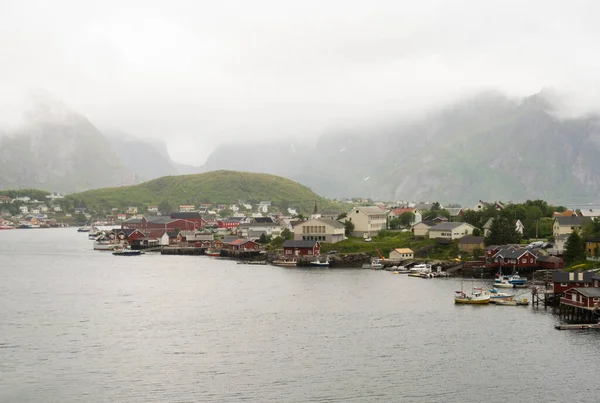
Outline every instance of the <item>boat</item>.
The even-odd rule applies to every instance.
[[[432,266],[429,264],[418,264],[416,265],[415,265],[409,269],[409,276],[414,277],[427,278],[434,277],[428,275],[432,273]]]
[[[311,267],[312,266],[321,267],[328,267],[329,265],[329,261],[322,262],[317,259],[315,260],[310,262]]]
[[[238,261],[237,264],[241,264],[256,265],[266,265],[267,262],[264,260],[241,260],[243,261]]]
[[[80,227],[76,230],[79,232],[90,232],[91,228],[90,226],[82,226],[84,227]]]
[[[276,260],[272,261],[272,264],[278,266],[293,267],[297,266],[297,261],[295,260]]]
[[[500,269],[496,276],[494,283],[494,287],[499,288],[511,288],[522,287],[526,285],[526,279],[521,277],[516,273],[509,275],[504,274],[501,269]]]
[[[215,257],[219,257],[221,256],[221,252],[219,251],[217,251],[209,249],[205,251],[205,255]]]
[[[112,253],[113,255],[118,256],[138,256],[142,254],[142,250],[134,250],[129,247],[124,247],[119,249],[115,249]]]
[[[458,291],[455,291],[454,302],[457,304],[490,304],[490,295],[485,292],[482,288],[478,287],[474,287],[469,295],[462,290]]]
[[[26,229],[40,228],[40,225],[34,224],[33,225],[30,221],[26,221],[26,220],[24,221],[20,221],[19,224],[19,228]]]
[[[400,266],[396,268],[392,267],[394,274],[406,274],[410,273],[410,269],[408,269],[403,266]]]
[[[514,297],[514,294],[510,294],[502,292],[495,288],[493,288],[489,290],[490,296],[490,303],[497,303],[498,301],[502,301]]]
[[[10,230],[15,228],[13,224],[11,222],[5,221],[4,222],[0,222],[0,230]]]
[[[370,263],[363,264],[362,267],[364,269],[378,270],[384,268],[384,265],[381,259],[379,259],[373,258]]]
[[[111,251],[117,249],[122,248],[122,245],[120,244],[109,241],[103,240],[96,240],[93,245],[93,249],[95,250],[106,251]]]
[[[514,299],[510,298],[507,299],[496,301],[497,306],[498,305],[511,306],[527,306],[529,305],[529,301],[525,298],[521,300]]]
[[[92,226],[88,232],[88,238],[91,239],[96,239],[100,234],[101,236],[102,231],[98,230],[95,226]]]

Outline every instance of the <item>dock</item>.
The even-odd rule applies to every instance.
[[[569,324],[565,325],[555,325],[555,329],[560,330],[574,330],[595,329],[600,329],[600,324]]]

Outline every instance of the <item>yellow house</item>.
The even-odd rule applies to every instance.
[[[557,216],[554,221],[553,228],[553,236],[567,235],[571,234],[575,230],[581,233],[583,225],[591,219],[586,217],[574,216]]]
[[[417,237],[427,237],[429,233],[429,229],[435,225],[432,221],[420,221],[422,222],[416,224],[412,226],[412,231],[414,236]]]
[[[354,225],[354,230],[352,233],[353,236],[375,236],[380,231],[386,228],[387,224],[387,211],[375,206],[360,206],[358,207],[354,207],[347,215],[346,220],[351,221]]]
[[[441,223],[429,228],[429,232],[428,236],[430,239],[439,238],[450,239],[452,240],[459,239],[467,235],[471,235],[475,227],[467,223],[463,222],[447,222],[445,223]]]
[[[330,243],[335,243],[344,240],[345,232],[345,225],[336,220],[323,218],[317,218],[298,223],[294,227],[294,240],[303,241],[303,240],[308,241],[312,240]]]

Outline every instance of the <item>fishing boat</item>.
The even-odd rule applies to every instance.
[[[455,291],[454,302],[457,304],[490,304],[490,295],[485,292],[482,288],[478,287],[474,287],[470,294],[465,293],[462,289],[459,291]]]
[[[93,249],[95,250],[106,251],[113,251],[113,250],[122,248],[122,244],[115,243],[109,240],[96,240],[93,245]]]
[[[373,258],[370,263],[363,264],[362,267],[364,269],[379,270],[384,268],[384,265],[381,259],[379,259]]]
[[[115,249],[112,253],[113,255],[118,256],[138,256],[144,253],[140,250],[135,250],[131,249],[128,245],[128,247],[124,247],[119,249]]]
[[[15,228],[13,224],[11,222],[7,221],[0,221],[0,230],[8,230],[13,229]]]
[[[276,260],[272,261],[272,264],[278,266],[290,267],[294,267],[297,266],[297,262],[294,258],[294,260]]]
[[[215,257],[219,257],[221,256],[221,252],[219,251],[217,251],[209,249],[205,252],[205,255]]]
[[[91,228],[92,227],[85,225],[87,226],[80,227],[76,230],[79,232],[90,232]]]
[[[429,274],[433,273],[432,272],[432,266],[429,264],[417,264],[410,268],[408,276],[413,277],[425,278],[429,278]]]
[[[501,301],[515,297],[513,296],[515,295],[502,292],[495,288],[493,288],[489,290],[490,296],[490,303],[498,303],[496,302]]]
[[[102,231],[101,231],[94,226],[92,226],[88,232],[88,238],[91,239],[96,239],[100,234],[101,236]]]
[[[520,277],[518,273],[515,273],[511,275],[504,274],[501,268],[496,276],[494,283],[494,287],[499,288],[511,288],[522,287],[526,285],[526,279]]]
[[[317,259],[314,259],[316,260],[310,262],[311,267],[312,266],[321,267],[328,267],[329,265],[329,261],[327,261],[323,262]]]
[[[266,265],[267,262],[264,260],[241,260],[243,261],[238,261],[237,264],[241,264],[256,265]]]
[[[496,302],[497,305],[512,306],[527,306],[529,305],[529,301],[525,298],[521,299],[521,300],[509,298],[506,299],[497,301]]]
[[[395,274],[406,274],[410,273],[410,269],[408,269],[403,266],[399,266],[394,267],[394,266],[392,267],[394,275]]]

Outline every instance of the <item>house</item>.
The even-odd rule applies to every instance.
[[[317,241],[331,243],[335,243],[344,240],[345,234],[345,226],[340,221],[324,218],[319,218],[297,223],[293,228],[294,234],[294,240]]]
[[[112,231],[112,234],[117,238],[130,244],[132,244],[134,241],[142,239],[147,235],[138,229],[123,228],[125,229],[117,229]]]
[[[40,212],[41,212],[39,207],[37,208],[32,208],[31,213],[34,214],[40,214]]]
[[[253,217],[250,222],[255,223],[267,223],[271,224],[275,222],[274,221],[271,217],[265,217],[262,216],[258,217]]]
[[[256,251],[260,250],[260,244],[251,240],[247,239],[237,239],[229,243],[230,248],[231,250],[242,251]]]
[[[131,207],[127,207],[126,212],[126,214],[138,214],[138,208],[133,206],[129,206]]]
[[[538,267],[537,260],[537,255],[528,249],[521,249],[513,247],[505,248],[501,248],[492,258],[492,262],[499,267],[522,268],[534,268]]]
[[[466,253],[470,254],[474,254],[476,250],[483,251],[485,246],[484,245],[484,237],[480,236],[467,235],[462,237],[459,242],[459,250]]]
[[[4,195],[0,195],[0,204],[9,204],[13,202],[13,199],[9,197]]]
[[[449,213],[451,218],[459,217],[463,216],[463,209],[459,207],[460,208],[446,208],[445,210]]]
[[[477,204],[471,208],[470,209],[470,210],[477,211],[482,211],[486,209],[487,208],[492,208],[496,210],[502,210],[504,209],[504,205],[502,203],[498,202],[494,202],[492,203],[479,200]]]
[[[443,216],[439,216],[439,215],[432,219],[432,221],[436,224],[442,223],[444,222],[448,222],[449,220],[449,219]]]
[[[271,223],[243,223],[238,226],[236,230],[237,234],[245,238],[258,238],[262,235],[269,236],[275,236],[280,235],[283,228],[279,224]]]
[[[572,216],[558,216],[554,218],[553,231],[553,236],[556,237],[560,235],[566,235],[571,234],[576,229],[580,234],[584,224],[591,219],[586,217]]]
[[[559,216],[566,217],[572,217],[577,216],[577,213],[575,211],[568,209],[563,212],[554,212],[554,217],[561,217]]]
[[[582,208],[579,213],[580,216],[591,218],[600,218],[600,209],[592,209]]]
[[[429,229],[435,225],[432,220],[425,220],[412,226],[411,230],[414,236],[417,237],[426,237],[429,233]]]
[[[81,208],[74,208],[74,213],[77,214],[84,214],[87,210],[87,208],[83,208],[79,207]]]
[[[483,226],[483,232],[485,237],[489,237],[494,218],[492,217],[493,218],[489,218]],[[522,235],[523,235],[524,231],[524,226],[521,221],[517,219],[515,223],[515,230]]]
[[[600,287],[600,276],[593,271],[577,272],[567,272],[560,270],[552,272],[553,293],[558,294],[562,294],[569,289],[573,288],[590,287]]]
[[[19,210],[21,214],[28,214],[29,211],[27,206],[19,206]]]
[[[147,208],[147,212],[150,213],[157,213],[159,212],[158,207],[159,206],[157,206],[151,205],[153,206],[148,206]]]
[[[320,243],[317,241],[308,241],[290,240],[286,240],[283,244],[283,248],[285,257],[304,256],[316,256],[320,255]]]
[[[176,231],[168,231],[164,232],[168,235],[169,240],[169,244],[175,244],[183,242],[184,240],[182,233],[181,234],[181,231],[174,230]]]
[[[179,208],[179,212],[193,212],[195,209],[195,205],[180,205]]]
[[[122,221],[127,219],[127,215],[122,213],[118,214],[117,215],[117,220]]]
[[[431,239],[440,238],[453,240],[462,238],[463,236],[472,234],[475,227],[467,223],[463,222],[448,222],[435,225],[429,228],[428,237]]]
[[[241,219],[240,218],[230,217],[231,218],[217,220],[217,224],[218,228],[222,228],[231,229],[237,228],[240,224]]]
[[[207,221],[201,216],[199,212],[195,212],[191,211],[192,212],[175,212],[171,213],[170,218],[173,219],[184,220],[187,224],[185,227],[186,229],[191,226],[195,229],[202,229],[207,225]]]
[[[407,259],[413,259],[414,257],[414,253],[411,249],[407,248],[396,248],[390,252],[389,257],[390,260],[399,261]]]
[[[54,206],[53,209],[54,212],[61,212],[62,210],[60,206]]]
[[[395,208],[391,210],[388,214],[388,220],[390,221],[397,218],[401,215],[405,213],[410,213],[414,214],[414,219],[411,225],[414,224],[418,223],[422,221],[422,213],[417,209],[409,207],[401,207],[399,208]]]
[[[360,207],[355,207],[346,215],[346,220],[352,222],[354,226],[354,229],[352,233],[353,236],[363,237],[368,237],[377,235],[379,231],[385,229],[387,225],[387,212],[376,206],[358,206]]]
[[[595,257],[600,257],[600,238],[592,238],[585,241],[586,243],[586,253],[588,256]]]
[[[565,292],[563,297],[561,297],[560,302],[561,306],[566,305],[590,310],[595,309],[599,306],[600,302],[600,288],[585,288],[577,287],[575,288],[571,288],[566,291]]]

